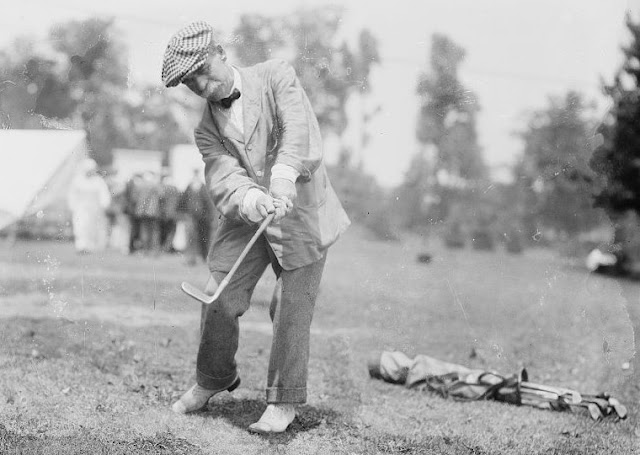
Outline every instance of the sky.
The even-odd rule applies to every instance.
[[[562,96],[569,90],[576,90],[595,103],[600,115],[607,109],[608,102],[601,92],[601,80],[609,81],[622,62],[621,47],[628,39],[624,24],[625,13],[630,12],[636,20],[640,15],[640,0],[397,0],[393,2],[374,2],[363,0],[343,0],[345,11],[340,35],[348,40],[354,40],[363,28],[368,28],[379,40],[381,62],[371,75],[372,91],[368,104],[380,106],[381,110],[368,126],[372,139],[369,147],[358,155],[365,168],[386,187],[400,183],[418,146],[415,137],[418,102],[415,92],[418,75],[427,69],[431,37],[435,33],[445,34],[466,50],[466,58],[459,70],[459,76],[465,87],[476,93],[481,109],[478,118],[479,143],[496,179],[503,178],[508,167],[521,153],[522,145],[515,133],[523,129],[528,113],[545,107],[549,96]],[[114,16],[121,37],[129,46],[129,77],[132,82],[148,82],[160,84],[160,71],[163,51],[170,36],[178,29],[194,20],[206,20],[231,40],[230,33],[241,14],[283,15],[296,9],[331,3],[320,0],[293,0],[213,2],[209,0],[182,0],[178,2],[162,2],[143,0],[111,0],[99,3],[82,0],[22,0],[11,3],[11,9],[3,8],[0,18],[0,46],[6,46],[18,35],[32,34],[43,39],[49,26],[57,22],[94,16]],[[328,137],[326,150],[329,163],[335,158],[336,141]],[[344,140],[351,142],[358,132],[358,124],[354,121]],[[358,105],[353,102],[350,108],[355,112]]]

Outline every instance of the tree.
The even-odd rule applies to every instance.
[[[88,142],[94,158],[101,164],[109,163],[111,159],[111,149],[118,147],[128,147],[133,141],[133,132],[128,126],[128,109],[124,100],[127,89],[127,79],[128,69],[126,59],[126,46],[115,37],[113,19],[93,19],[84,21],[71,21],[54,26],[49,33],[51,43],[56,50],[66,57],[66,75],[72,96],[77,104],[75,115],[77,120],[87,132]]]
[[[458,78],[458,70],[465,57],[465,50],[444,35],[434,34],[432,40],[430,63],[430,71],[421,74],[418,81],[417,92],[421,100],[421,104],[417,124],[416,135],[419,143],[432,145],[436,148],[435,168],[446,170],[449,174],[466,179],[479,179],[486,176],[486,170],[483,162],[480,148],[477,142],[476,117],[479,108],[476,96],[462,85]]]
[[[416,127],[416,136],[422,147],[413,160],[399,193],[404,195],[404,223],[407,228],[425,224],[428,220],[437,221],[446,219],[452,207],[463,199],[474,197],[473,187],[488,176],[477,138],[476,119],[479,108],[476,96],[459,81],[458,70],[465,57],[465,50],[445,35],[433,34],[429,64],[429,69],[418,76],[417,93],[420,98],[420,106]]]
[[[430,61],[430,71],[421,74],[418,81],[417,92],[421,99],[421,104],[416,134],[418,139],[421,143],[431,143],[439,145],[447,133],[447,123],[452,120],[450,116],[464,111],[465,100],[464,96],[465,90],[457,76],[458,68],[465,56],[465,50],[444,35],[434,34],[432,38]]]
[[[141,89],[129,84],[126,46],[116,38],[113,21],[106,19],[91,19],[84,21],[71,21],[53,26],[49,33],[48,48],[39,51],[30,39],[19,39],[10,50],[0,51],[0,71],[6,83],[0,88],[0,109],[2,126],[9,128],[47,128],[60,126],[86,129],[91,155],[102,165],[110,163],[112,148],[149,148],[165,151],[174,144],[191,141],[192,132],[181,125],[179,118],[188,109],[164,91]]]
[[[240,22],[235,28],[233,33],[236,38],[232,46],[239,61],[246,65],[252,65],[270,59],[274,57],[274,51],[277,51],[286,45],[283,35],[283,22],[282,18],[275,18],[267,17],[257,14],[243,14],[240,18]]]
[[[10,49],[0,51],[0,74],[2,81],[0,87],[0,120],[2,128],[36,128],[40,126],[40,116],[62,118],[70,116],[75,109],[76,103],[72,100],[69,88],[64,82],[63,78],[58,72],[59,63],[55,60],[52,50],[48,55],[40,50],[36,50],[35,42],[26,38],[20,38],[15,41]]]
[[[270,58],[279,57],[289,61],[293,66],[309,98],[321,128],[338,136],[344,133],[349,121],[346,111],[347,100],[352,96],[358,96],[362,102],[370,90],[370,70],[380,61],[377,39],[368,29],[361,30],[355,48],[339,37],[343,8],[332,6],[298,10],[286,16],[266,17],[254,14],[243,15],[233,33],[234,39],[231,44],[234,53],[243,65],[252,65]],[[338,164],[329,167],[331,178],[345,208],[352,220],[368,226],[378,237],[388,239],[394,237],[393,230],[385,213],[387,196],[373,177],[365,173],[361,163],[354,162],[352,150],[342,148]],[[369,122],[377,110],[361,108],[362,124]],[[365,147],[368,142],[367,129],[363,127],[360,146]]]
[[[605,92],[612,102],[612,107],[607,117],[600,127],[599,132],[603,138],[603,144],[596,149],[591,160],[591,166],[600,175],[604,177],[606,184],[596,198],[597,204],[612,213],[621,213],[630,210],[640,214],[640,24],[635,24],[628,17],[627,26],[632,35],[632,42],[623,49],[626,59],[623,68],[616,76],[612,85],[604,87]]]
[[[349,95],[358,90],[365,91],[369,90],[369,74],[372,66],[379,61],[376,38],[367,30],[363,30],[359,37],[358,49],[354,52],[345,41],[338,40],[338,33],[344,8],[331,6],[308,9],[300,9],[285,17],[266,17],[254,14],[243,15],[238,26],[234,29],[232,47],[242,65],[251,65],[278,56],[282,57],[291,62],[304,88],[308,95],[321,127],[325,130],[330,130],[339,135],[344,131],[348,122],[345,110],[346,103]]]
[[[581,94],[571,91],[562,98],[550,98],[547,107],[532,113],[525,130],[520,134],[524,142],[524,148],[522,160],[518,167],[518,181],[525,182],[531,199],[536,202],[528,209],[542,227],[554,229],[558,234],[571,236],[590,229],[601,222],[600,214],[593,207],[593,194],[597,181],[588,164],[592,149],[590,139],[595,126],[595,122]]]
[[[598,130],[602,138],[602,143],[594,152],[590,162],[591,168],[605,180],[601,190],[596,197],[596,205],[605,209],[615,226],[615,241],[622,249],[620,257],[635,263],[640,260],[640,236],[637,229],[640,212],[640,23],[634,23],[628,16],[626,24],[631,36],[630,44],[622,49],[625,56],[625,62],[616,75],[612,84],[604,87],[605,94],[611,99],[612,106],[607,116],[601,124]],[[628,267],[627,261],[623,261],[622,267]]]

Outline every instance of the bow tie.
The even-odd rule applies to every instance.
[[[223,108],[227,109],[230,108],[234,101],[240,98],[241,94],[239,90],[237,89],[233,89],[232,93],[227,97],[220,100],[219,102]]]

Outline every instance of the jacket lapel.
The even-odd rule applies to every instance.
[[[244,138],[238,129],[232,126],[230,122],[228,121],[228,117],[221,113],[220,108],[216,103],[210,103],[209,106],[210,110],[220,133],[223,137],[236,139],[237,141],[244,142]]]
[[[243,103],[244,129],[244,143],[248,144],[254,132],[261,113],[261,100],[262,102],[260,80],[254,68],[237,68],[242,78],[242,95],[241,99]]]

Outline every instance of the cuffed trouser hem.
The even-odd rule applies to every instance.
[[[266,400],[268,404],[287,403],[306,403],[307,395],[307,388],[266,388]]]
[[[219,392],[220,391],[226,390],[236,381],[237,377],[237,373],[234,373],[225,377],[219,378],[215,378],[204,373],[197,369],[196,374],[196,380],[198,385],[208,390]]]

